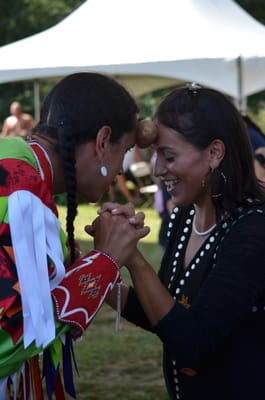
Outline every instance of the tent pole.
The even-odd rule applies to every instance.
[[[238,89],[238,108],[240,112],[242,115],[246,115],[247,111],[247,99],[244,95],[243,97],[243,63],[242,56],[239,56],[237,59],[237,77],[238,83],[237,81]]]
[[[37,80],[34,80],[34,115],[35,121],[39,121],[40,117],[40,89],[39,80],[35,79]]]

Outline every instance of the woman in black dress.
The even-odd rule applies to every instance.
[[[265,398],[264,361],[265,357],[265,232],[264,195],[263,190],[254,173],[252,152],[243,119],[236,109],[224,95],[214,90],[192,86],[175,89],[160,103],[154,118],[158,133],[155,149],[157,156],[155,175],[162,179],[177,206],[171,215],[168,232],[168,244],[158,276],[136,247],[134,236],[135,227],[130,225],[131,209],[108,204],[103,208],[100,216],[88,231],[93,234],[96,248],[104,247],[113,258],[119,258],[120,254],[127,254],[126,266],[130,272],[134,287],[121,286],[122,315],[131,322],[158,335],[163,345],[165,379],[170,399],[193,400],[226,400],[247,399],[256,400]],[[109,235],[112,230],[117,237],[117,245],[114,249],[105,245],[108,239],[104,232],[107,223]],[[123,246],[124,232],[132,238],[130,246]],[[114,291],[108,302],[114,306]]]

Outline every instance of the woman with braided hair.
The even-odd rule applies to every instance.
[[[63,377],[66,392],[75,397],[71,368],[72,338],[79,338],[91,322],[110,291],[120,280],[119,268],[123,263],[123,256],[114,259],[102,251],[94,250],[81,258],[74,237],[74,220],[77,213],[77,195],[89,202],[96,202],[104,194],[115,177],[121,171],[124,154],[142,137],[137,117],[138,109],[134,100],[121,85],[109,77],[95,73],[77,73],[62,79],[50,92],[44,102],[39,122],[33,130],[29,143],[18,137],[1,138],[0,147],[0,363],[0,399],[29,399],[39,400],[43,398],[41,376],[38,355],[43,354],[43,374],[49,399],[55,394],[57,399],[64,400],[64,392],[58,366],[63,365]],[[53,195],[66,192],[67,206],[66,236],[61,228]],[[143,219],[140,213],[132,221],[137,228],[132,236],[128,235],[128,243],[146,235],[149,229],[143,226]]]

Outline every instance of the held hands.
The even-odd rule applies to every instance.
[[[92,225],[87,225],[84,230],[89,234],[94,237],[94,243],[95,249],[100,250],[112,257],[117,262],[120,267],[131,257],[136,247],[138,240],[146,236],[150,232],[150,228],[144,225],[145,214],[141,212],[136,214],[132,202],[125,205],[120,205],[113,203],[105,203],[98,212],[99,216],[93,221]]]

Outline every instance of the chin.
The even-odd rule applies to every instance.
[[[186,201],[184,200],[186,199],[182,199],[178,197],[176,197],[172,195],[172,200],[174,204],[175,207],[185,207],[190,205],[190,202]]]
[[[78,197],[82,199],[84,201],[90,203],[97,203],[100,199],[103,196],[91,196],[91,193],[78,193]]]
[[[80,189],[79,193],[80,197],[81,197],[87,202],[92,203],[96,203],[102,199],[108,192],[109,190],[109,185],[108,187],[102,190],[102,188],[97,188],[97,190],[95,189],[86,187],[82,192]]]

